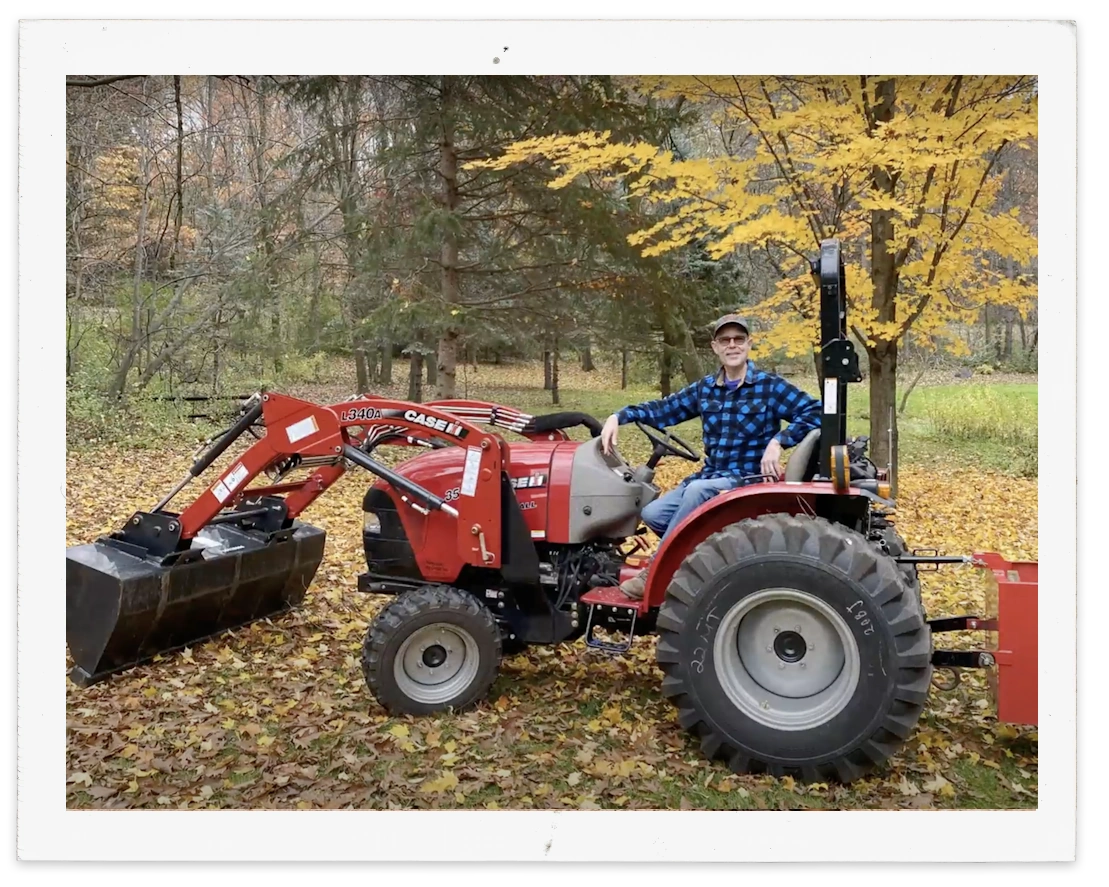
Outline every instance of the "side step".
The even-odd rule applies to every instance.
[[[622,653],[630,649],[633,637],[636,620],[641,613],[643,602],[630,599],[616,587],[594,588],[580,598],[580,603],[589,607],[589,612],[585,634],[585,640],[588,647],[611,653]],[[604,641],[594,636],[594,629],[599,626],[605,628],[617,628],[627,631],[627,641],[623,643],[615,643]]]

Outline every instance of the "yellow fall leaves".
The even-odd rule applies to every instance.
[[[676,158],[672,152],[645,143],[616,143],[609,132],[588,132],[531,139],[507,146],[500,157],[475,162],[470,166],[502,169],[539,158],[550,163],[556,174],[549,187],[560,188],[587,174],[622,184],[629,196],[647,199],[666,212],[657,222],[627,238],[646,256],[656,256],[698,240],[715,259],[744,244],[778,251],[783,284],[750,313],[766,322],[765,346],[797,356],[807,351],[817,335],[811,304],[805,259],[825,237],[841,238],[848,267],[851,321],[871,342],[900,340],[908,333],[910,319],[919,324],[919,342],[933,345],[946,324],[974,317],[984,304],[1011,305],[1023,313],[1035,304],[1036,288],[1019,272],[1033,261],[1038,249],[1028,213],[1018,206],[1002,210],[996,205],[1006,174],[996,163],[1004,146],[1028,144],[1037,135],[1037,104],[1032,82],[1018,77],[895,77],[889,120],[878,115],[879,87],[876,78],[820,77],[807,78],[713,77],[636,78],[636,86],[663,99],[681,98],[705,108],[719,127],[746,134],[748,149],[732,156]],[[880,321],[872,306],[873,285],[859,263],[860,250],[873,250],[871,220],[875,213],[887,215],[892,232],[886,245],[900,270],[895,320]],[[988,255],[1016,263],[981,263]]]
[[[791,780],[732,775],[722,764],[705,761],[660,693],[653,638],[640,638],[623,658],[598,657],[577,644],[533,648],[504,660],[494,694],[471,712],[424,718],[390,719],[364,687],[358,661],[362,636],[383,599],[353,592],[362,561],[360,504],[366,478],[350,473],[304,515],[307,521],[328,526],[327,553],[302,609],[270,624],[256,623],[83,691],[67,683],[67,802],[82,807],[256,808],[386,807],[704,809],[982,805],[981,784],[994,785],[986,801],[1025,807],[1035,805],[1035,732],[992,720],[983,676],[970,674],[954,694],[932,693],[925,718],[886,772],[851,788],[800,785]],[[951,464],[902,468],[897,525],[911,547],[935,547],[946,553],[997,551],[1012,559],[1037,558],[1037,483]],[[89,450],[67,456],[67,544],[83,541],[161,496],[190,465],[189,452]],[[986,582],[983,572],[965,566],[922,574],[923,594],[930,617],[982,612]],[[691,470],[687,463],[665,459],[655,477],[667,489]],[[119,465],[125,462],[134,481],[119,485]]]
[[[436,778],[427,780],[420,786],[419,791],[422,793],[442,793],[454,790],[459,785],[459,778],[451,771],[444,771],[441,775]]]

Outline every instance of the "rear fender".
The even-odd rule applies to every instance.
[[[766,514],[785,514],[821,516],[850,525],[863,516],[869,506],[867,499],[861,491],[851,488],[843,493],[836,493],[829,482],[773,482],[747,485],[714,497],[693,512],[667,536],[659,548],[650,567],[641,611],[661,607],[672,577],[684,560],[708,537],[734,523]]]

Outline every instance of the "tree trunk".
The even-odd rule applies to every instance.
[[[126,389],[127,378],[133,365],[141,350],[142,306],[141,292],[144,266],[146,231],[149,208],[148,188],[149,170],[149,159],[146,148],[145,127],[143,125],[140,153],[140,167],[139,171],[141,194],[140,212],[138,221],[133,280],[132,301],[131,332],[126,351],[110,388],[110,395],[117,399],[122,398]],[[146,79],[143,79],[143,93],[145,98]]]
[[[385,386],[392,386],[393,366],[392,345],[388,344],[380,347],[380,369],[378,377],[379,383]]]
[[[868,350],[870,377],[870,445],[871,460],[881,469],[888,464],[892,465],[893,493],[897,492],[896,485],[898,466],[898,425],[896,407],[897,343],[885,343]],[[892,452],[889,445],[892,432]]]
[[[870,371],[870,440],[872,459],[880,467],[890,463],[896,473],[897,459],[896,377],[898,350],[898,340],[879,339],[867,348]],[[871,275],[873,287],[872,306],[880,324],[892,324],[897,322],[896,305],[899,271],[891,242],[894,235],[892,210],[874,210],[870,212],[871,235]],[[874,115],[875,122],[890,122],[894,116],[895,80],[881,80],[876,85]],[[895,183],[888,169],[876,164],[871,171],[872,182],[877,193],[893,198],[895,190]],[[890,450],[890,432],[893,446]]]
[[[1012,358],[1013,334],[1013,317],[1008,311],[1005,322],[1004,339],[1002,357],[1005,362],[1011,362]]]
[[[547,347],[543,352],[544,384],[543,386],[544,390],[552,390],[553,385],[552,366],[552,351]]]
[[[436,386],[438,377],[438,368],[436,360],[428,359],[425,358],[427,382],[428,386]]]
[[[451,111],[451,77],[443,77],[442,82],[442,110],[441,119],[442,139],[440,147],[440,174],[443,181],[443,207],[448,218],[444,227],[441,251],[442,285],[442,298],[449,311],[450,307],[460,302],[458,259],[459,250],[453,216],[459,205],[457,158],[454,142],[453,122],[449,118]],[[437,398],[450,399],[456,396],[457,349],[460,330],[453,323],[442,335],[439,342]]]
[[[672,374],[675,359],[680,360],[682,372],[687,384],[692,384],[702,376],[702,368],[688,323],[678,310],[669,302],[658,305],[657,310],[659,324],[663,333],[663,340],[667,350],[669,363],[667,371]]]
[[[370,388],[370,375],[367,358],[366,346],[360,332],[356,330],[353,334],[353,346],[356,374],[356,392],[360,394],[367,393]]]
[[[177,255],[183,223],[183,143],[184,139],[183,122],[183,113],[181,97],[181,75],[174,75],[174,94],[176,110],[177,128],[176,154],[175,197],[175,217],[173,241],[168,265],[171,273],[177,269]]]
[[[595,370],[595,367],[591,352],[591,344],[587,342],[581,353],[581,367],[584,372],[591,372]]]
[[[689,325],[682,321],[677,328],[681,344],[681,355],[682,369],[686,384],[692,384],[702,377],[702,365],[693,340]]]
[[[422,402],[423,355],[418,350],[413,349],[410,355],[409,370],[408,400],[414,403]]]
[[[559,391],[559,342],[557,333],[554,338],[551,366],[551,379],[552,403],[558,406],[560,402]]]
[[[627,348],[621,348],[621,390],[625,390],[627,388],[628,380],[628,352]]]
[[[903,395],[901,401],[897,414],[899,416],[904,414],[909,396],[922,378],[927,369],[927,365],[923,365]]]
[[[260,272],[265,291],[263,310],[269,309],[269,333],[267,345],[275,376],[279,376],[283,371],[283,364],[279,289],[275,264],[275,247],[267,185],[269,172],[266,156],[268,144],[268,104],[265,79],[260,79],[256,86],[257,128],[256,133],[248,110],[245,120],[253,155],[248,162],[252,170],[254,190],[258,207],[258,217],[255,235],[257,248],[263,257]]]
[[[660,374],[659,384],[661,397],[667,397],[671,392],[672,359],[669,345],[664,340],[663,342],[659,360]]]

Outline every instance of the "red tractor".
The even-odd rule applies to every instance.
[[[177,647],[299,604],[323,557],[324,533],[295,519],[353,464],[378,476],[363,502],[366,569],[358,589],[393,596],[367,631],[361,664],[370,691],[391,714],[425,714],[470,706],[486,696],[505,652],[584,637],[587,644],[618,654],[638,635],[655,631],[663,691],[707,756],[724,759],[735,772],[767,772],[808,781],[851,781],[887,759],[911,735],[928,697],[934,668],[990,668],[999,718],[1036,722],[1036,564],[1006,562],[996,555],[953,557],[909,551],[893,526],[888,479],[866,459],[864,445],[846,440],[846,384],[859,380],[858,359],[846,334],[843,267],[837,241],[826,241],[813,268],[822,292],[823,426],[797,447],[781,480],[763,478],[710,500],[667,537],[653,560],[643,601],[628,600],[616,587],[645,563],[639,513],[660,492],[653,482],[655,466],[667,455],[697,461],[701,455],[673,434],[640,425],[654,448],[645,466],[631,466],[618,452],[603,454],[597,419],[577,412],[534,417],[498,404],[456,400],[416,405],[367,395],[327,408],[275,393],[255,395],[240,420],[195,463],[188,476],[152,511],[136,513],[117,533],[67,550],[67,635],[77,683],[91,682]],[[988,615],[926,619],[916,566],[972,562],[991,569],[997,589]],[[168,502],[247,430],[260,438],[183,512],[165,511]],[[932,634],[962,629],[991,631],[989,650],[935,651]],[[427,450],[391,470],[372,456],[384,444]],[[585,443],[571,440],[566,431],[581,424],[594,435]],[[273,477],[269,485],[250,485],[264,471]],[[500,432],[513,432],[527,440],[508,443]]]

